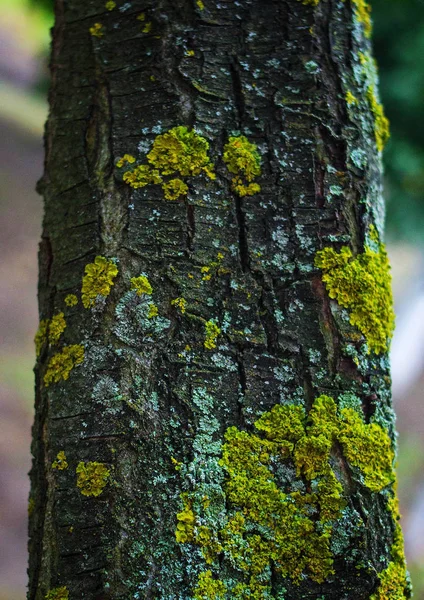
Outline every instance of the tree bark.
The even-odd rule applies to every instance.
[[[50,113],[45,133],[45,173],[38,187],[45,200],[45,218],[40,250],[40,328],[37,335],[36,400],[31,478],[29,600],[223,598],[356,600],[410,597],[395,499],[393,467],[395,436],[387,352],[391,331],[389,276],[382,243],[384,211],[381,189],[381,152],[388,126],[376,94],[375,68],[370,53],[368,8],[363,0],[325,0],[154,1],[56,0],[51,65]]]

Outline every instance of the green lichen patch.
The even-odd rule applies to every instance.
[[[107,483],[110,473],[110,472],[105,464],[97,462],[79,462],[79,463],[76,469],[77,479],[77,486],[80,490],[81,494],[85,496],[92,496],[97,497],[102,493]]]
[[[221,332],[221,330],[218,326],[213,320],[210,320],[205,323],[205,329],[206,337],[204,343],[204,347],[209,350],[216,348],[216,341],[218,337]]]
[[[85,274],[82,281],[81,295],[84,308],[90,308],[95,305],[96,300],[98,296],[105,297],[109,295],[111,288],[114,284],[114,280],[118,273],[118,269],[114,262],[102,256],[96,256],[94,262],[86,265],[85,270]]]
[[[49,343],[53,345],[57,343],[66,327],[66,321],[64,317],[64,313],[61,312],[53,316],[49,324],[49,336],[48,334]]]
[[[378,354],[387,351],[394,328],[394,317],[390,270],[389,262],[384,245],[380,244],[377,253],[366,245],[364,253],[358,255],[354,258],[352,252],[348,247],[343,247],[338,253],[331,247],[325,248],[317,253],[314,264],[324,272],[322,278],[330,298],[335,299],[340,306],[348,309],[350,316],[350,323],[358,328],[366,338],[369,350]]]
[[[43,378],[45,386],[47,387],[52,383],[57,383],[62,380],[68,380],[70,373],[74,367],[82,363],[84,359],[84,347],[81,345],[71,345],[63,347],[62,351],[52,356],[48,363],[46,371]]]
[[[52,466],[53,469],[61,470],[65,470],[68,468],[68,464],[66,455],[64,451],[63,450],[58,452],[56,459],[53,461]]]
[[[69,600],[69,592],[66,586],[62,586],[53,589],[48,592],[45,597],[45,600]]]
[[[153,293],[153,289],[146,275],[139,275],[141,276],[131,278],[130,283],[131,281],[131,289],[135,291],[138,296],[142,296],[143,294],[150,295]]]
[[[188,185],[182,178],[194,177],[203,173],[210,179],[216,178],[211,161],[208,155],[209,147],[208,141],[196,132],[184,126],[177,126],[164,133],[157,136],[154,141],[151,149],[147,155],[148,164],[141,164],[133,166],[135,159],[130,155],[126,155],[116,163],[117,168],[128,167],[122,176],[123,181],[135,189],[142,188],[150,184],[161,184],[166,200],[175,200],[188,194]]]
[[[388,434],[377,423],[365,424],[360,414],[350,407],[339,410],[333,398],[323,395],[315,400],[308,416],[300,405],[276,405],[255,422],[256,434],[231,427],[226,430],[219,465],[222,471],[214,476],[214,481],[222,481],[222,486],[199,484],[198,490],[181,494],[183,509],[177,516],[176,540],[180,543],[198,546],[209,568],[201,573],[194,593],[196,598],[206,598],[208,591],[224,598],[255,598],[263,600],[272,598],[270,583],[273,571],[298,583],[306,576],[320,584],[332,575],[334,558],[331,543],[333,527],[341,519],[346,503],[342,486],[332,466],[332,451],[337,441],[350,467],[358,472],[359,480],[373,492],[379,492],[393,482],[393,448]],[[227,561],[239,575],[236,580],[213,574]],[[225,499],[225,513],[222,508],[221,493]],[[180,472],[184,474],[185,466],[178,464]]]
[[[37,358],[40,355],[44,345],[47,343],[48,337],[48,331],[49,319],[44,319],[40,321],[39,326],[35,335],[34,340]]]
[[[232,180],[232,189],[241,197],[253,195],[259,192],[261,188],[257,183],[254,183],[255,178],[261,174],[261,161],[259,153],[255,144],[249,142],[245,136],[231,136],[224,148],[223,159],[229,172],[235,175]]]

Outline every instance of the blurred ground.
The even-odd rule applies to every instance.
[[[41,230],[42,208],[41,199],[33,189],[42,172],[42,125],[46,109],[44,101],[32,93],[45,67],[38,57],[46,27],[40,14],[36,23],[39,30],[37,44],[28,44],[28,31],[35,23],[33,15],[16,28],[14,34],[9,20],[0,23],[0,208],[2,215],[0,226],[0,282],[0,396],[0,600],[25,600],[27,553],[27,504],[29,485],[27,474],[30,467],[30,440],[33,409],[33,381],[32,368],[35,361],[33,339],[38,323],[36,296],[37,276],[37,248]],[[424,321],[424,263],[423,244],[417,244],[417,235],[402,236],[392,228],[392,241],[388,246],[393,268],[397,318],[397,329],[392,348],[393,385],[399,432],[399,488],[408,559],[417,599],[424,599]],[[387,189],[398,204],[404,202],[407,210],[409,205],[388,178]],[[420,217],[415,217],[415,229],[422,232],[424,224]],[[12,0],[12,12],[28,0]],[[0,0],[0,11],[7,3]],[[421,99],[424,94],[420,87]]]

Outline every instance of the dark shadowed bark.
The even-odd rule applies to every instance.
[[[398,600],[409,597],[395,493],[395,437],[387,353],[393,326],[389,270],[382,240],[384,209],[381,192],[381,151],[388,135],[387,122],[378,99],[375,65],[371,56],[369,10],[364,0],[220,0],[115,0],[56,0],[51,66],[50,114],[46,129],[45,173],[38,186],[45,199],[45,219],[40,251],[40,328],[37,334],[36,403],[31,474],[29,600],[231,599]]]

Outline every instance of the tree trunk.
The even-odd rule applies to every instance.
[[[51,67],[50,113],[45,136],[45,173],[38,187],[45,198],[45,219],[40,251],[40,328],[37,334],[36,399],[30,505],[29,600],[230,599],[401,599],[410,597],[394,488],[395,436],[387,352],[393,325],[389,270],[382,239],[381,151],[388,135],[387,122],[376,94],[376,70],[370,54],[370,13],[365,1],[231,0],[131,0],[56,0]]]

